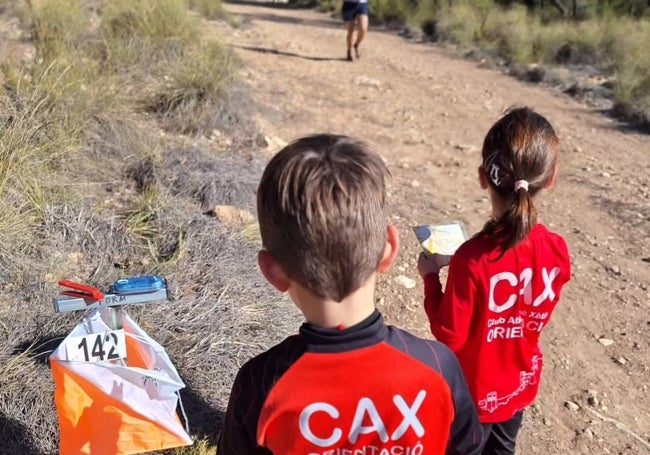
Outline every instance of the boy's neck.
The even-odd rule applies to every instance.
[[[308,323],[323,328],[345,328],[350,327],[363,321],[375,311],[374,294],[376,278],[374,274],[365,284],[339,302],[318,297],[303,287],[294,286],[289,291],[291,298],[301,311]]]

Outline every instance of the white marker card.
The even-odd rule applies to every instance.
[[[126,346],[125,331],[122,329],[99,333],[70,337],[65,342],[66,353],[68,361],[74,361],[95,362],[122,359],[126,358]]]
[[[455,222],[453,223],[434,225],[428,225],[416,226],[413,229],[418,240],[423,249],[430,254],[453,255],[460,245],[462,245],[467,239],[466,229],[462,223]]]

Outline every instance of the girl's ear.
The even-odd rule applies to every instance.
[[[258,253],[258,264],[263,275],[269,283],[281,292],[286,292],[290,285],[290,281],[283,269],[279,265],[268,251],[264,250],[260,250]]]
[[[398,252],[399,248],[399,236],[396,228],[392,225],[388,225],[387,230],[387,239],[383,256],[378,266],[377,270],[379,273],[383,273],[387,271],[394,262]]]
[[[480,185],[483,190],[487,189],[489,185],[488,183],[486,174],[484,169],[483,166],[479,166],[478,169],[478,176]]]
[[[556,164],[553,169],[552,175],[551,177],[544,187],[544,189],[548,189],[550,188],[555,184],[557,176],[558,168]]]

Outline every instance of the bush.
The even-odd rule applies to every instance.
[[[604,40],[604,45],[609,55],[616,80],[615,92],[619,100],[638,104],[645,109],[650,109],[650,53],[648,53],[647,44],[650,39],[650,21],[636,21],[627,19],[608,25]]]
[[[163,126],[168,130],[185,134],[210,133],[218,126],[218,117],[215,112],[219,109],[220,104],[225,102],[224,94],[226,89],[233,80],[238,63],[230,49],[213,42],[193,47],[183,51],[168,75],[155,88],[145,101],[145,109],[149,112],[157,114],[162,121]]]
[[[407,0],[375,0],[369,3],[369,14],[372,20],[382,22],[391,25],[397,25],[402,24],[405,22],[410,10],[410,6]]]
[[[80,0],[49,0],[42,3],[37,3],[33,12],[32,31],[33,38],[38,51],[38,56],[43,59],[46,63],[56,58],[62,53],[76,48],[82,44],[90,21],[88,12],[83,6]]]
[[[650,19],[636,19],[629,16],[640,16],[648,12],[647,3],[622,0],[609,3],[607,7],[600,8],[595,2],[583,2],[581,11],[592,19],[577,21],[561,18],[556,9],[539,10],[527,8],[515,1],[469,0],[455,0],[453,6],[433,0],[422,0],[410,11],[407,21],[416,24],[435,23],[437,38],[457,44],[462,49],[480,48],[489,51],[508,62],[589,65],[611,74],[616,78],[615,91],[618,100],[636,104],[647,109],[650,105],[650,55],[647,51],[647,44],[650,40]]]
[[[131,309],[132,316],[143,319],[148,331],[165,346],[191,387],[182,393],[193,433],[199,436],[196,447],[180,449],[175,453],[205,455],[216,453],[214,432],[238,364],[287,332],[274,322],[259,319],[271,305],[286,325],[288,308],[280,307],[255,290],[263,286],[238,285],[260,281],[252,260],[258,247],[249,245],[245,234],[203,214],[203,204],[232,203],[250,210],[262,162],[185,146],[187,139],[168,136],[161,128],[195,132],[219,130],[227,134],[235,119],[252,117],[241,113],[246,100],[235,83],[237,63],[229,49],[218,44],[201,42],[199,17],[187,11],[186,0],[48,0],[31,2],[37,9],[17,9],[28,2],[0,0],[0,14],[25,14],[20,21],[31,35],[36,57],[20,67],[3,64],[3,83],[0,89],[0,280],[0,332],[9,342],[0,343],[0,444],[12,453],[56,453],[58,435],[47,356],[80,314],[53,314],[35,302],[46,303],[57,293],[56,282],[64,277],[86,281],[103,288],[123,274],[164,273],[178,292],[176,304]],[[198,348],[210,361],[198,363],[185,353]],[[205,305],[219,305],[212,321],[205,321]],[[236,133],[252,137],[255,131],[242,121]],[[196,333],[209,347],[210,354],[196,344]],[[230,343],[257,333],[250,343]],[[265,305],[263,313],[250,310],[255,305]],[[143,113],[142,103],[157,107]],[[207,1],[192,4],[215,6]]]
[[[208,19],[213,19],[222,18],[226,17],[226,13],[220,0],[190,0],[189,7],[200,14],[204,17]]]
[[[189,14],[186,3],[181,0],[142,0],[135,2],[128,0],[113,0],[105,3],[104,10],[102,14],[102,36],[108,40],[129,41],[137,39],[150,40],[156,44],[162,45],[169,39],[179,40],[186,45],[199,40],[199,30],[197,20]]]
[[[27,245],[48,205],[64,201],[71,203],[86,196],[77,184],[90,176],[105,176],[105,161],[95,149],[108,150],[113,156],[131,152],[138,156],[151,156],[148,146],[151,142],[120,123],[119,119],[131,121],[141,102],[146,102],[167,128],[186,133],[211,132],[223,118],[228,108],[226,88],[233,81],[237,65],[230,50],[216,43],[201,43],[198,20],[189,13],[184,0],[116,0],[104,3],[100,18],[79,0],[49,0],[37,5],[25,22],[30,25],[37,58],[19,69],[6,64],[3,68],[5,84],[0,90],[0,224],[0,251],[20,250],[20,245]],[[155,199],[151,193],[151,197],[135,196],[133,209],[127,216],[128,229],[142,239],[147,238],[146,216],[141,216]],[[124,144],[115,132],[117,127],[132,143]]]

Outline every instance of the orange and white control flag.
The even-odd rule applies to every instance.
[[[122,310],[123,329],[112,331],[106,323],[108,319],[102,310],[93,310],[72,331],[50,356],[51,369],[55,384],[54,397],[60,424],[60,455],[93,454],[98,455],[134,454],[182,446],[191,445],[192,441],[177,415],[178,391],[185,386],[162,346],[151,338]]]

